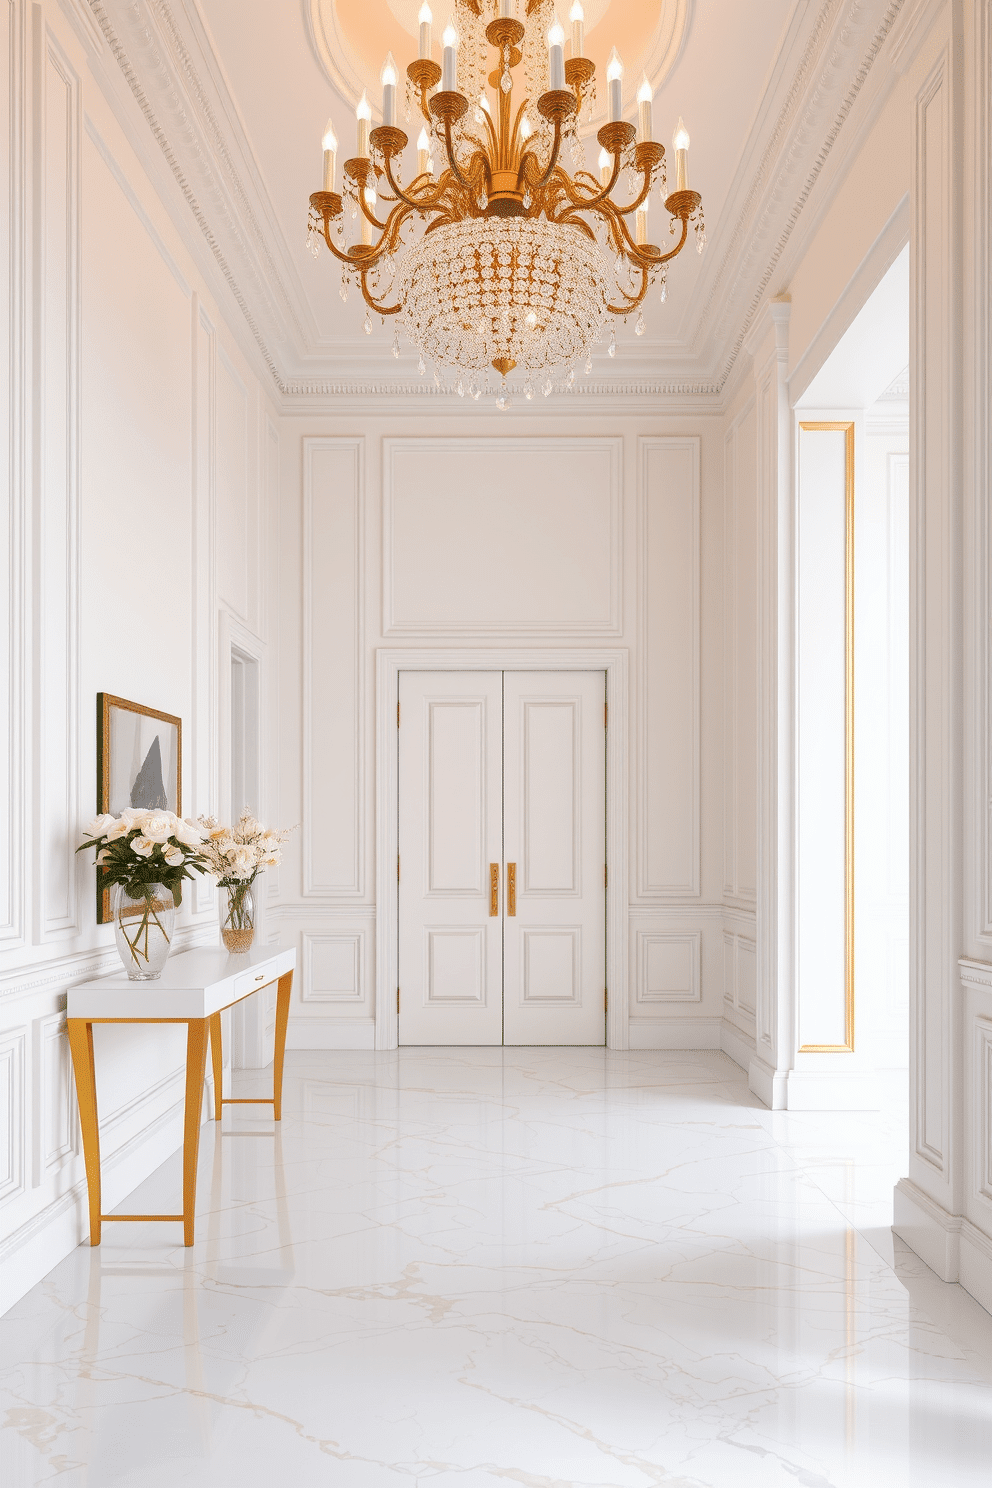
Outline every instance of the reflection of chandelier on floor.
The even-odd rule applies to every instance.
[[[358,105],[358,153],[344,163],[344,196],[334,191],[337,144],[329,121],[324,138],[324,189],[310,196],[310,244],[315,256],[318,233],[342,265],[342,298],[356,279],[368,307],[364,330],[372,334],[371,313],[396,317],[422,355],[433,359],[438,384],[445,368],[456,369],[458,392],[478,397],[489,365],[500,374],[499,406],[508,403],[506,376],[516,367],[525,374],[524,396],[533,397],[533,374],[541,373],[544,392],[551,392],[556,368],[570,386],[580,361],[591,371],[591,351],[608,317],[638,312],[637,334],[644,332],[643,303],[651,282],[660,279],[662,301],[667,297],[666,263],[683,249],[693,219],[700,252],[705,242],[700,195],[688,188],[688,136],[680,119],[675,135],[677,189],[663,201],[681,237],[668,253],[648,242],[648,210],[652,186],[666,187],[665,149],[652,138],[652,90],[646,78],[638,93],[639,129],[622,119],[622,64],[614,48],[607,70],[610,121],[599,130],[599,181],[586,168],[575,125],[594,99],[594,64],[584,56],[582,0],[572,4],[571,57],[564,58],[564,36],[551,0],[519,0],[531,30],[512,14],[514,0],[454,0],[454,15],[443,36],[443,68],[431,58],[432,15],[426,2],[420,12],[419,58],[408,66],[407,99],[428,122],[418,138],[418,173],[404,186],[398,165],[409,138],[396,124],[398,71],[390,55],[382,70],[382,124],[370,130],[371,112],[365,94]],[[361,240],[344,249],[332,241],[331,224],[343,239],[345,214],[360,218]],[[514,110],[512,72],[522,67],[525,98]],[[624,174],[630,200],[621,206],[611,196]],[[406,242],[403,236],[417,220],[427,223],[423,236]],[[436,142],[446,164],[436,180],[431,150]],[[574,168],[570,174],[561,159],[567,141]],[[491,47],[497,51],[497,67],[490,72]],[[608,352],[615,355],[615,329]]]

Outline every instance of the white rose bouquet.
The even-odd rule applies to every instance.
[[[131,899],[150,898],[150,885],[160,883],[171,890],[177,907],[181,902],[183,878],[192,878],[193,872],[209,871],[201,849],[204,833],[196,823],[186,821],[167,811],[127,807],[118,818],[108,814],[97,816],[83,828],[84,840],[77,851],[96,848],[96,865],[102,869],[105,883],[121,883]]]
[[[167,956],[173,915],[172,905],[154,892],[159,884],[170,890],[176,907],[181,903],[183,880],[208,869],[200,848],[204,834],[198,826],[164,810],[126,808],[118,818],[109,813],[97,816],[83,828],[84,840],[77,851],[95,848],[97,869],[102,870],[104,884],[121,885],[127,898],[137,903],[131,910],[115,912],[119,946],[122,936],[128,950],[124,960],[131,976],[143,961],[147,969],[154,957],[149,942],[152,921],[165,944],[162,954]],[[167,910],[167,923],[162,915]]]
[[[198,825],[204,836],[202,855],[208,872],[220,886],[228,890],[229,906],[223,929],[241,935],[253,931],[253,904],[249,889],[259,872],[268,867],[278,866],[282,857],[282,844],[290,834],[289,830],[274,830],[266,828],[246,810],[232,827],[222,825],[213,817],[199,817]]]

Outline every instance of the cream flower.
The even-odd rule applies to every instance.
[[[121,818],[115,818],[112,826],[108,828],[105,834],[107,843],[118,840],[128,834],[132,827]]]
[[[171,813],[162,812],[149,815],[143,825],[143,837],[155,843],[164,844],[174,835],[177,818]]]
[[[173,835],[178,842],[191,846],[198,846],[204,839],[204,833],[201,827],[194,821],[175,818],[175,827]]]
[[[150,857],[158,844],[146,837],[139,835],[130,845],[133,852],[143,857]]]
[[[83,827],[83,835],[86,839],[103,837],[118,821],[111,813],[100,813]]]
[[[184,863],[185,859],[185,854],[182,848],[172,844],[170,844],[164,848],[163,855],[165,862],[171,866],[178,866]]]
[[[120,821],[125,827],[126,832],[139,828],[143,828],[145,822],[153,813],[144,808],[127,808],[121,813]]]

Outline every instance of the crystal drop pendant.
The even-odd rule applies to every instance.
[[[420,376],[424,375],[426,370],[424,358],[422,354],[421,354],[418,361],[418,372]]]
[[[472,392],[472,396],[474,401],[478,401],[481,395],[481,387],[477,384]]]
[[[366,335],[372,335],[373,327],[369,314],[367,313],[363,324],[363,328]]]
[[[587,357],[585,365],[585,371],[586,375],[592,374],[593,366],[593,362],[592,353],[590,352]]]
[[[667,276],[662,278],[660,289],[660,300],[663,304],[667,302],[668,296]]]
[[[391,353],[394,360],[398,360],[400,355],[400,349],[398,339],[398,333],[394,331],[394,336],[391,349]]]
[[[643,313],[639,313],[637,321],[635,325],[635,334],[640,337],[644,335],[646,330],[646,324],[644,318]]]
[[[697,233],[697,240],[696,245],[697,249],[697,253],[701,255],[705,249],[707,240],[705,230],[703,230]]]
[[[348,280],[342,277],[339,293],[342,302],[346,302],[348,297]]]
[[[532,198],[531,194],[528,190],[524,195],[523,200],[524,209],[528,211],[532,203]]]
[[[550,396],[553,388],[553,384],[551,376],[549,374],[542,388],[543,395],[546,397]]]
[[[459,379],[456,386],[456,392],[459,397],[464,397],[465,391],[463,381]]]
[[[576,375],[574,367],[571,367],[566,378],[566,385],[570,387],[574,384]]]
[[[527,401],[531,401],[533,398],[533,386],[529,380],[524,387],[524,396]]]
[[[507,389],[505,379],[500,386],[496,400],[496,408],[501,411],[506,411],[511,402]]]
[[[611,332],[611,340],[608,350],[608,354],[611,358],[615,358],[617,350],[615,328]]]

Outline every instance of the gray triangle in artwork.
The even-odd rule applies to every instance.
[[[163,777],[159,737],[156,734],[132,786],[130,801],[131,807],[150,809],[167,809],[168,803]]]

